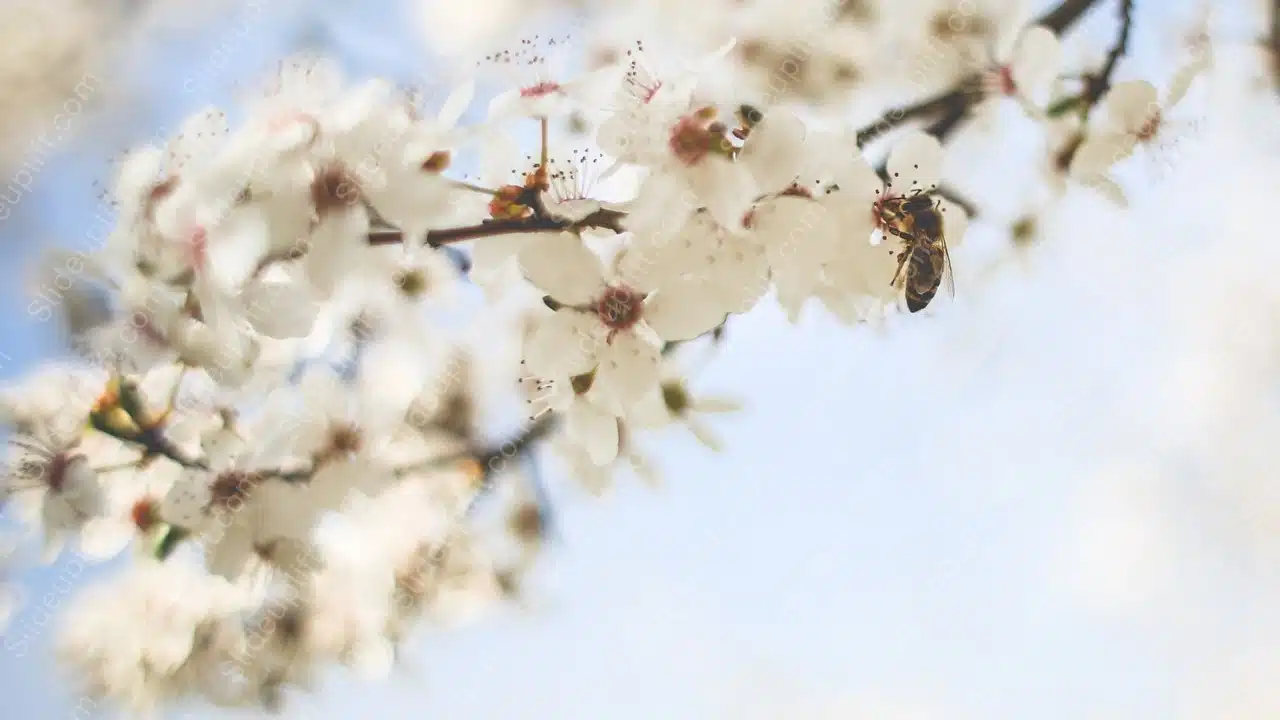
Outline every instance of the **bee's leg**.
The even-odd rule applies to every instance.
[[[909,256],[909,249],[903,249],[898,252],[897,257],[897,267],[893,278],[890,283],[891,287],[897,287],[902,276],[903,270],[906,266],[906,262]]]

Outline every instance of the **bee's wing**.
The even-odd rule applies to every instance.
[[[953,299],[955,295],[954,278],[954,273],[949,254],[949,250],[944,235],[940,235],[938,241],[941,247],[944,258],[944,274],[949,296]]]

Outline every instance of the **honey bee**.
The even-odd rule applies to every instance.
[[[949,295],[954,296],[953,272],[945,239],[943,210],[930,192],[917,192],[907,196],[887,199],[880,205],[880,214],[884,230],[902,240],[902,247],[897,256],[898,266],[890,285],[903,291],[908,310],[913,313],[923,310],[932,301],[945,276]]]

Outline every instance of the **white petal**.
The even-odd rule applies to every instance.
[[[519,253],[519,263],[524,276],[536,287],[561,303],[576,305],[591,303],[605,288],[602,265],[598,256],[588,248],[577,235],[565,232],[525,246]]]
[[[250,278],[270,249],[270,231],[265,214],[259,208],[243,208],[232,213],[210,234],[208,252],[209,275],[217,287],[225,291],[236,291]]]
[[[965,209],[945,198],[938,199],[938,205],[943,217],[943,229],[945,241],[949,249],[955,249],[963,243],[969,224],[969,219]]]
[[[1101,132],[1090,135],[1077,149],[1072,159],[1070,174],[1078,178],[1089,177],[1105,173],[1114,165],[1132,155],[1136,145],[1134,138],[1129,134]]]
[[[617,457],[618,447],[618,424],[615,416],[585,400],[579,399],[570,406],[566,415],[567,432],[583,444],[592,462],[599,466],[608,465]]]
[[[524,358],[528,371],[536,376],[547,377],[575,376],[588,371],[595,366],[599,340],[596,334],[599,323],[595,316],[569,310],[562,310],[540,320],[525,341]]]
[[[206,562],[210,572],[230,580],[237,578],[244,570],[253,551],[251,534],[244,527],[232,527],[225,532],[214,542],[206,548]]]
[[[500,270],[502,265],[515,258],[522,248],[530,244],[536,244],[544,235],[511,234],[509,235],[497,235],[477,240],[473,245],[471,251],[471,272],[477,275],[484,276]]]
[[[114,183],[113,195],[125,213],[140,212],[153,188],[163,180],[165,156],[164,151],[151,146],[145,146],[127,154],[120,163]]]
[[[936,138],[922,131],[913,130],[903,135],[894,146],[889,156],[887,166],[893,194],[902,195],[917,190],[925,191],[935,187],[940,179],[943,157],[942,146]]]
[[[685,419],[685,424],[700,443],[713,452],[722,452],[723,448],[723,444],[711,429],[706,424],[696,417],[690,417]]]
[[[372,639],[361,643],[355,652],[352,662],[355,669],[363,679],[376,680],[385,679],[390,673],[395,661],[395,651],[391,643],[383,639]]]
[[[741,411],[743,407],[742,401],[726,396],[706,395],[695,398],[689,407],[691,411],[703,413],[732,413]]]
[[[1211,65],[1210,55],[1205,54],[1197,57],[1197,59],[1180,69],[1171,81],[1165,101],[1165,108],[1171,108],[1177,105],[1184,97],[1197,77]]]
[[[720,226],[731,232],[741,232],[744,218],[759,194],[755,180],[745,165],[715,157],[708,157],[686,170],[690,185],[696,194],[704,203],[707,210]]]
[[[311,333],[321,306],[312,296],[310,286],[300,282],[260,280],[251,283],[245,288],[238,298],[255,330],[271,338],[282,339],[305,338]]]
[[[84,526],[79,537],[78,546],[82,554],[94,560],[106,560],[114,557],[127,548],[134,535],[133,529],[118,518],[110,517],[93,519]]]
[[[643,315],[645,323],[664,341],[688,340],[710,331],[722,322],[726,314],[706,284],[696,279],[684,279],[663,285],[653,296],[646,300]]]
[[[602,347],[600,351],[600,363],[595,381],[606,396],[625,410],[639,401],[658,384],[660,355],[657,347],[634,332],[619,332],[613,338],[612,343]]]
[[[806,126],[790,111],[778,109],[771,111],[753,128],[743,147],[740,157],[754,176],[761,190],[765,192],[776,192],[784,189],[793,182],[800,171],[805,148]]]
[[[1146,80],[1135,80],[1119,83],[1113,86],[1101,102],[1105,115],[1115,128],[1134,135],[1153,117],[1161,111],[1157,99],[1157,90]]]
[[[1011,64],[1011,71],[1015,86],[1021,94],[1038,104],[1043,103],[1046,96],[1061,67],[1061,45],[1056,35],[1044,26],[1037,25],[1027,29],[1020,38],[1016,53]]]
[[[1103,173],[1079,179],[1081,183],[1096,190],[1120,208],[1128,207],[1127,197],[1122,188],[1111,178]]]
[[[473,79],[467,79],[449,95],[438,114],[437,121],[445,130],[454,127],[461,118],[473,101],[475,93],[475,83]]]

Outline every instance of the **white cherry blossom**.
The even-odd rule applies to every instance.
[[[1096,114],[1100,119],[1074,154],[1069,174],[1086,185],[1098,187],[1114,197],[1123,198],[1108,173],[1113,166],[1133,155],[1139,146],[1156,155],[1167,152],[1177,145],[1180,139],[1195,128],[1196,120],[1181,116],[1175,111],[1190,89],[1194,81],[1207,66],[1207,60],[1201,55],[1175,73],[1163,98],[1152,84],[1144,80],[1133,80],[1115,84],[1101,100]]]
[[[597,368],[596,380],[607,397],[625,407],[641,397],[657,381],[659,342],[689,339],[713,328],[724,317],[708,290],[693,280],[632,277],[624,274],[608,279],[601,259],[572,234],[566,232],[554,240],[521,253],[520,264],[528,279],[562,305],[558,311],[539,324],[524,347],[529,372],[545,377],[574,376]]]

